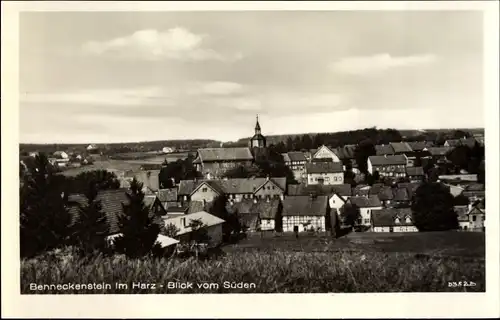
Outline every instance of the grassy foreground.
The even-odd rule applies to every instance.
[[[121,257],[100,257],[87,261],[73,259],[71,255],[54,256],[50,258],[23,260],[21,264],[21,294],[60,294],[77,293],[81,294],[124,293],[281,293],[376,292],[484,291],[485,291],[485,263],[483,258],[469,257],[439,257],[412,253],[350,252],[293,252],[285,251],[263,252],[249,252],[231,252],[214,260],[200,261],[195,260],[157,259],[128,260]],[[46,288],[42,290],[32,290],[36,285],[97,284],[103,286],[90,290],[69,287],[64,290]],[[475,286],[465,287],[461,286],[449,287],[448,281],[463,281],[474,282]],[[184,284],[189,288],[178,288]],[[117,282],[124,285],[117,288]]]

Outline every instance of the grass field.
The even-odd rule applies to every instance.
[[[25,294],[44,293],[203,293],[310,293],[343,292],[406,292],[485,291],[484,234],[447,232],[431,234],[393,235],[354,234],[334,241],[326,238],[303,238],[284,237],[269,239],[250,237],[239,244],[225,247],[225,254],[209,260],[152,259],[128,260],[122,257],[98,257],[89,261],[75,260],[72,255],[45,256],[21,261],[21,292]],[[42,291],[30,290],[36,285],[64,284],[89,283],[109,284],[110,288],[94,290],[58,290],[54,288]],[[474,286],[449,287],[449,282],[466,281]],[[192,283],[192,288],[173,288],[173,283]],[[136,285],[140,282],[155,284],[154,288],[142,289]],[[126,283],[127,287],[116,288],[115,283]]]

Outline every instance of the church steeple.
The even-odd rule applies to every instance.
[[[259,123],[258,114],[256,116],[256,123],[255,130],[255,134],[261,134],[261,128]]]

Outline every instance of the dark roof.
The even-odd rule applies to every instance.
[[[236,179],[229,179],[207,180],[180,180],[178,195],[189,195],[198,188],[201,184],[205,182],[216,191],[221,194],[247,194],[256,192],[262,186],[267,182],[267,178],[240,178]],[[286,190],[286,177],[273,177],[268,179],[282,190]]]
[[[383,205],[382,204],[378,196],[379,195],[370,195],[368,196],[357,196],[351,197],[347,200],[351,202],[351,203],[359,208],[379,207]]]
[[[385,187],[381,188],[377,194],[380,200],[382,201],[386,201],[391,200],[394,198],[394,194],[392,188],[389,186],[383,186]]]
[[[368,195],[370,191],[371,187],[368,185],[360,184],[358,185],[352,189],[352,194],[353,196],[357,196]]]
[[[390,226],[410,226],[414,225],[413,222],[409,223],[405,221],[408,216],[412,220],[412,213],[410,208],[385,208],[372,211],[372,224],[374,227],[381,226],[379,227]],[[395,219],[400,218],[400,222],[396,224]]]
[[[286,162],[290,162],[291,160],[288,154],[289,153],[282,153],[283,160],[286,164]],[[305,159],[305,156],[304,157]]]
[[[272,199],[268,201],[262,200],[243,199],[241,202],[237,202],[232,205],[227,205],[230,212],[236,213],[239,215],[252,214],[262,219],[274,219],[277,215],[279,209],[280,203],[280,199]]]
[[[410,176],[424,176],[424,172],[423,167],[407,167],[406,170],[407,175]]]
[[[484,184],[476,183],[471,183],[465,187],[464,191],[483,191],[485,190],[485,186]]]
[[[105,190],[98,193],[96,200],[101,201],[102,212],[106,215],[106,219],[108,224],[108,234],[115,234],[120,232],[118,222],[119,218],[123,213],[122,208],[122,204],[128,204],[129,202],[128,198],[125,194],[129,191],[126,189],[117,189],[115,190]],[[85,196],[81,194],[73,194],[68,196],[69,211],[72,216],[72,220],[71,224],[73,224],[79,219],[79,213],[78,206],[87,204],[87,200]]]
[[[143,184],[143,188],[146,188],[154,192],[158,191],[159,189],[159,176],[160,170],[148,170],[146,171],[141,171],[134,173],[134,175],[139,182]]]
[[[461,145],[468,146],[466,147],[472,148],[474,147],[477,141],[474,137],[470,137],[472,138],[460,139],[460,140]]]
[[[202,211],[210,211],[208,210],[211,205],[211,202],[204,203],[203,201],[190,201],[187,210],[187,214],[194,213]]]
[[[321,173],[338,173],[343,172],[343,167],[341,163],[339,162],[313,162],[309,163],[306,163],[306,171],[308,174]]]
[[[375,145],[376,155],[390,155],[394,154],[394,150],[391,145]]]
[[[404,153],[411,152],[413,151],[411,147],[405,142],[391,142],[390,145],[394,150],[395,153]]]
[[[385,156],[371,156],[368,158],[372,165],[376,166],[385,165],[404,165],[408,162],[407,161],[406,157],[403,155],[389,155]]]
[[[394,191],[394,195],[393,200],[396,201],[407,201],[411,200],[411,197],[409,193],[407,188],[396,188]]]
[[[290,161],[299,162],[303,162],[307,161],[307,160],[303,152],[297,151],[291,151],[293,152],[288,152],[287,154],[290,160]]]
[[[442,156],[447,155],[452,149],[453,151],[453,147],[446,147],[442,146],[444,147],[431,147],[427,148],[427,151],[433,156]]]
[[[160,201],[163,202],[170,202],[177,201],[177,188],[169,188],[167,189],[161,189],[159,190],[157,195]]]
[[[320,196],[331,196],[334,192],[342,196],[350,196],[352,193],[351,187],[349,184],[329,185],[319,185],[321,184],[316,185],[296,184],[288,185],[288,190],[287,194],[290,196],[304,196],[308,195],[313,194]]]
[[[485,197],[485,190],[476,190],[474,191],[463,191],[462,194],[463,195],[466,197]]]
[[[239,147],[237,148],[212,148],[198,149],[198,159],[204,162],[223,161],[250,160],[253,160],[253,156],[249,148],[243,147]]]
[[[420,182],[401,182],[403,183],[398,183],[397,187],[400,188],[406,188],[410,197],[414,197],[413,196],[418,188],[422,183]]]
[[[382,183],[374,183],[369,190],[369,194],[375,195],[373,194],[378,194],[380,190],[382,190],[385,185]]]
[[[413,151],[421,151],[426,148],[429,148],[434,146],[434,143],[431,141],[416,141],[412,142],[407,142],[407,143]]]
[[[328,204],[328,196],[318,196],[314,197],[308,196],[286,196],[283,201],[283,209],[282,216],[325,216]]]

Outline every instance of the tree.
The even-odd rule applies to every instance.
[[[90,183],[94,185],[92,187],[96,189],[96,191],[114,189],[120,188],[120,182],[115,174],[115,173],[100,169],[101,170],[95,170],[87,171],[83,172],[72,178],[66,178],[68,186],[67,187],[68,192],[72,193],[85,194],[88,192]]]
[[[358,168],[362,173],[366,174],[368,173],[367,166],[368,166],[367,161],[369,156],[371,156],[376,155],[376,151],[375,147],[371,141],[369,140],[364,140],[357,146],[354,152],[354,157],[358,166]]]
[[[102,207],[100,202],[97,198],[98,192],[97,184],[93,182],[90,182],[87,192],[85,194],[87,201],[86,205],[79,206],[78,211],[79,212],[78,217],[72,227],[73,233],[72,242],[78,247],[81,254],[86,255],[92,254],[99,251],[103,251],[106,246],[106,242],[105,237],[108,230],[108,226],[106,216],[102,211]]]
[[[172,179],[177,183],[181,180],[191,180],[202,176],[196,169],[193,164],[193,160],[194,160],[192,156],[189,156],[185,159],[180,159],[174,162],[171,162],[164,166],[160,169],[159,178],[159,183],[162,188],[169,188],[176,187]]]
[[[349,184],[352,186],[354,186],[356,185],[355,176],[356,176],[354,172],[352,170],[352,165],[350,161],[347,161],[346,166],[345,164],[346,170],[344,174],[344,183]]]
[[[341,212],[340,217],[342,220],[343,224],[351,227],[352,229],[356,225],[361,217],[358,209],[357,206],[356,206],[352,204],[349,203],[345,204]]]
[[[447,188],[440,183],[424,183],[416,190],[412,204],[412,208],[414,223],[419,231],[438,231],[449,230],[458,228],[458,219],[453,207],[454,205],[454,199]]]
[[[118,220],[118,224],[122,235],[116,238],[115,243],[117,251],[125,254],[129,257],[141,257],[149,254],[155,245],[161,226],[157,223],[154,215],[144,203],[144,194],[142,191],[143,184],[139,182],[134,178],[131,183],[130,188],[130,192],[125,193],[128,199],[128,204],[122,204],[122,209],[123,213]]]
[[[64,182],[64,177],[60,176],[54,175],[47,158],[42,152],[35,157],[34,165],[28,169],[20,190],[20,247],[22,256],[32,256],[41,252],[62,246],[67,243],[68,231],[68,226],[71,220],[71,217],[65,205]]]
[[[192,219],[188,225],[191,229],[191,231],[188,235],[190,251],[194,251],[196,255],[196,258],[198,258],[199,250],[200,247],[208,244],[211,238],[208,234],[207,227],[202,221],[201,219]]]
[[[176,237],[180,229],[175,226],[174,224],[170,223],[166,223],[162,226],[161,230],[161,234],[172,238]]]
[[[233,179],[238,178],[248,178],[252,176],[256,176],[257,177],[262,175],[259,168],[255,165],[251,164],[253,165],[247,166],[239,166],[231,169],[225,172],[222,176],[225,178]]]
[[[230,239],[233,234],[238,234],[241,230],[241,225],[239,220],[237,214],[233,214],[229,213],[226,206],[227,202],[227,198],[225,195],[221,195],[216,197],[210,206],[209,213],[225,221],[222,227],[223,234],[223,238],[226,242]]]
[[[468,148],[470,147],[464,146],[459,146],[451,150],[447,156],[447,157],[451,162],[454,166],[460,170],[468,170],[470,159],[471,161],[471,149]]]

